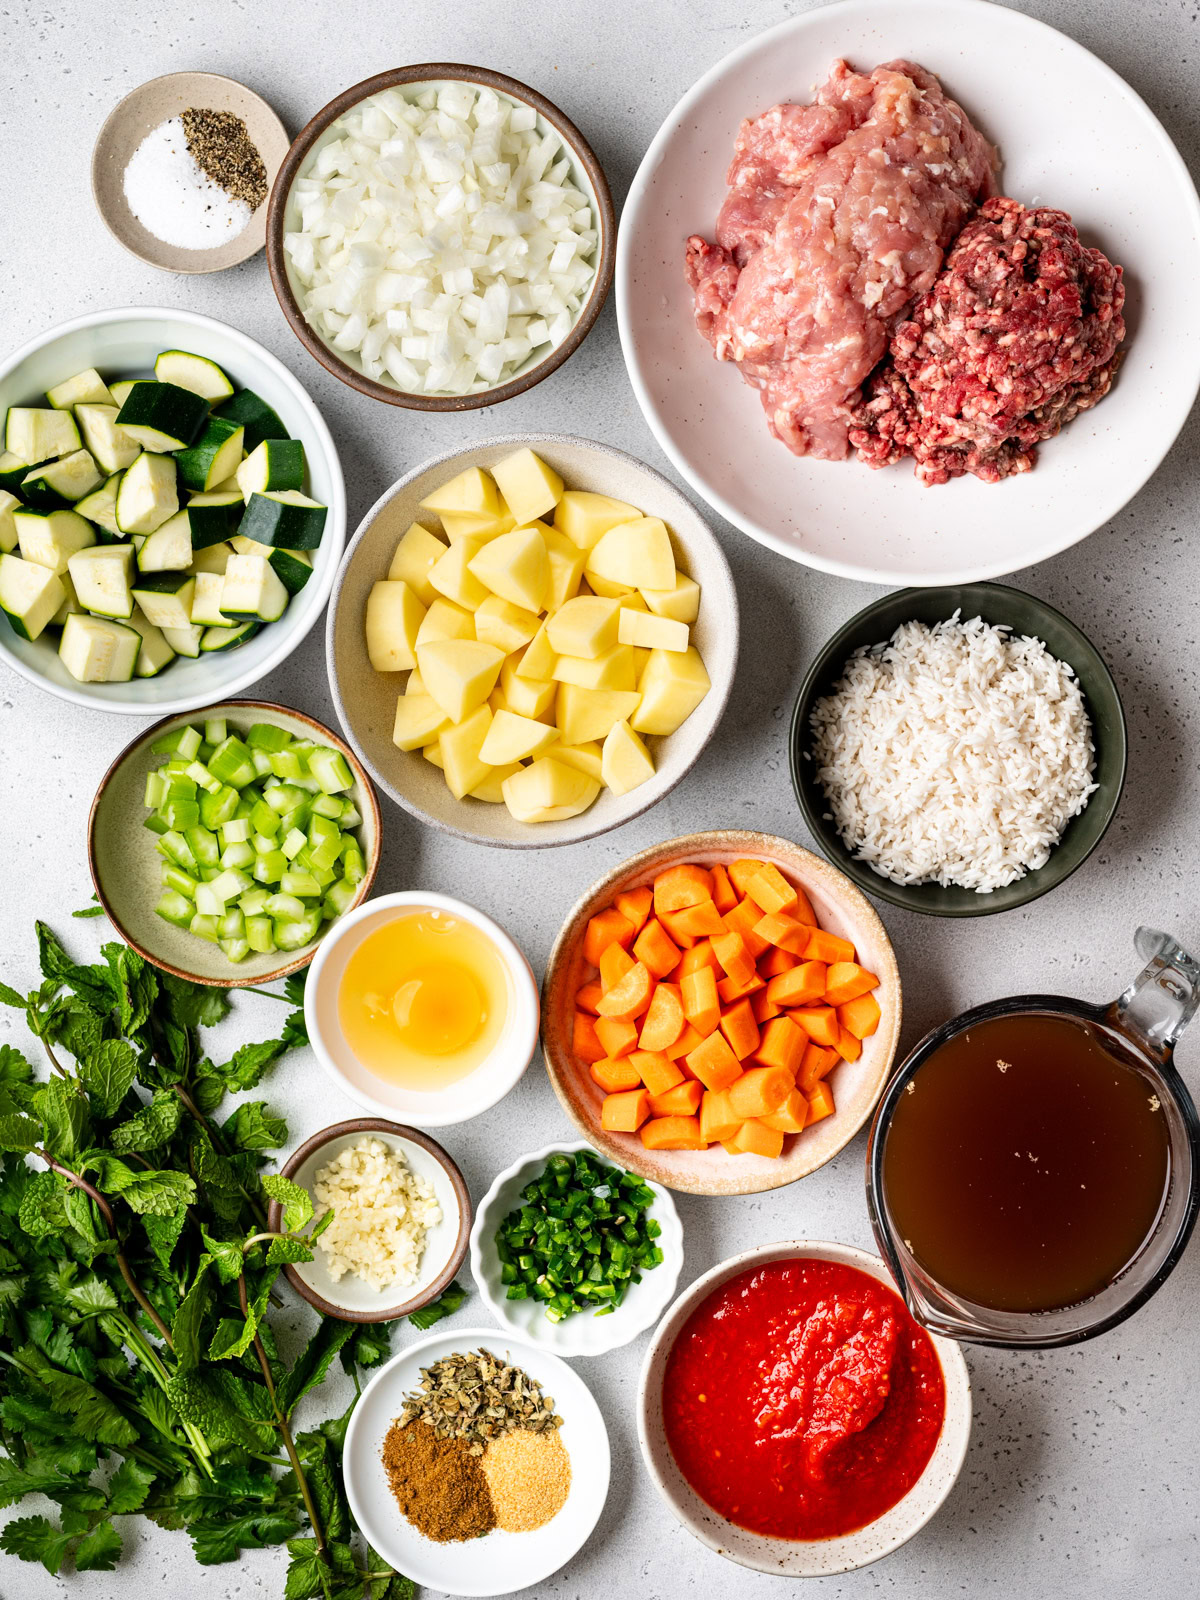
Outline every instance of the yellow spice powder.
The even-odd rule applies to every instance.
[[[521,1532],[532,1531],[550,1521],[565,1504],[571,1481],[570,1460],[557,1429],[536,1433],[518,1427],[490,1442],[480,1461],[493,1503],[497,1526],[504,1531]]]

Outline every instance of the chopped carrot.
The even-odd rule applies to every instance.
[[[588,1069],[592,1078],[607,1094],[633,1090],[643,1087],[640,1076],[627,1059],[607,1058],[599,1062],[592,1063]]]
[[[769,980],[767,991],[775,1003],[785,1007],[806,1005],[821,999],[824,993],[826,970],[825,964],[818,962],[806,962]]]
[[[686,1056],[686,1061],[694,1076],[702,1082],[706,1088],[716,1090],[726,1088],[741,1076],[741,1066],[723,1035],[718,1031],[712,1034]]]
[[[615,986],[606,991],[599,1004],[599,1014],[619,1019],[632,1020],[640,1015],[650,1003],[653,981],[647,969],[638,961]]]
[[[660,914],[660,918],[670,934],[678,942],[682,934],[695,940],[726,932],[725,924],[711,899],[707,899],[677,912],[665,912]]]
[[[800,1067],[796,1075],[796,1084],[807,1094],[836,1066],[841,1059],[836,1050],[822,1047],[810,1041],[806,1048]]]
[[[597,1006],[604,990],[598,982],[589,982],[582,985],[578,990],[575,997],[577,1007],[593,1015],[597,1015]]]
[[[573,1051],[587,1065],[606,1059],[607,1053],[595,1033],[594,1019],[586,1013],[577,1010],[574,1017],[573,1038]]]
[[[809,1105],[805,1095],[798,1089],[794,1089],[777,1111],[761,1119],[764,1124],[785,1134],[794,1134],[802,1131],[808,1119]]]
[[[607,1131],[632,1133],[638,1131],[649,1115],[649,1096],[644,1088],[620,1093],[610,1093],[604,1101],[601,1110],[601,1127]]]
[[[818,1082],[808,1094],[809,1110],[806,1126],[810,1126],[814,1123],[833,1113],[835,1106],[832,1091],[826,1082]]]
[[[602,990],[606,993],[614,987],[635,966],[635,960],[619,943],[613,942],[603,952],[600,959],[600,983]]]
[[[760,976],[769,979],[791,970],[800,964],[798,956],[774,946],[759,958],[758,965]]]
[[[654,913],[661,918],[664,912],[678,911],[712,897],[712,878],[706,868],[690,863],[683,863],[662,873],[654,880],[653,893]]]
[[[719,978],[717,984],[718,993],[723,1005],[732,1005],[741,999],[765,989],[764,980],[755,974],[743,981],[739,981],[730,976]]]
[[[716,980],[712,969],[707,966],[683,976],[680,985],[681,996],[685,1017],[702,1037],[706,1037],[714,1031],[719,1024],[721,1011]]]
[[[679,989],[670,983],[661,982],[655,987],[649,1008],[644,1017],[638,1044],[642,1051],[663,1051],[675,1043],[685,1026],[685,1017]]]
[[[839,1015],[833,1008],[825,1006],[812,1006],[792,1009],[789,1013],[795,1023],[803,1029],[814,1043],[824,1047],[835,1047],[839,1036]]]
[[[764,988],[753,993],[751,1002],[755,1018],[761,1027],[771,1020],[781,1015],[781,1008],[770,998],[768,988]]]
[[[684,1081],[684,1073],[662,1053],[638,1050],[631,1054],[630,1063],[638,1072],[644,1086],[651,1095],[660,1095]]]
[[[633,926],[636,934],[643,926],[649,917],[653,901],[653,889],[649,886],[642,886],[617,895],[614,902],[617,909]]]
[[[745,895],[754,901],[764,912],[771,913],[787,912],[797,901],[796,891],[772,863],[766,863],[746,884]]]
[[[796,904],[792,906],[789,913],[792,917],[810,927],[818,927],[818,920],[811,903],[804,889],[797,884],[796,889],[797,900]]]
[[[729,1086],[729,1104],[733,1113],[745,1119],[767,1115],[781,1106],[795,1086],[792,1074],[783,1067],[753,1067],[746,1071]]]
[[[679,963],[681,977],[706,967],[716,974],[721,970],[709,939],[703,939],[690,949],[685,951]]]
[[[741,935],[736,931],[716,936],[712,941],[714,954],[727,975],[743,985],[758,977],[753,958]]]
[[[843,1027],[840,1029],[837,1049],[840,1056],[844,1059],[851,1062],[858,1060],[862,1053],[862,1041],[857,1038]]]
[[[614,907],[609,907],[589,919],[584,939],[584,955],[586,960],[595,966],[599,966],[601,955],[614,941],[626,948],[631,943],[636,930],[633,924]]]
[[[638,1045],[638,1030],[634,1021],[598,1016],[594,1024],[596,1036],[604,1047],[608,1056],[615,1059],[629,1054]]]
[[[703,1093],[700,1109],[700,1123],[701,1133],[706,1142],[712,1142],[731,1137],[736,1132],[741,1120],[734,1115],[729,1105],[727,1090],[718,1091],[708,1090]]]
[[[748,883],[763,869],[765,863],[760,860],[743,858],[733,862],[727,869],[730,880],[739,895],[745,897]]]
[[[846,1031],[861,1040],[873,1034],[877,1029],[881,1016],[880,1007],[874,995],[867,993],[840,1006],[837,1012],[841,1025]]]
[[[747,899],[743,899],[732,911],[722,914],[727,930],[741,935],[752,957],[756,959],[765,953],[770,944],[755,932],[755,926],[761,918],[761,912],[755,904]]]
[[[799,958],[804,956],[811,933],[810,929],[790,916],[772,913],[761,916],[754,928],[755,934],[766,942]]]
[[[855,962],[838,962],[830,965],[827,974],[825,996],[827,1004],[837,1007],[849,1002],[877,987],[880,979]]]
[[[706,1143],[701,1137],[698,1119],[693,1116],[668,1116],[649,1120],[641,1128],[641,1140],[646,1149],[703,1149]]]
[[[722,913],[733,909],[739,901],[738,893],[731,884],[725,867],[719,863],[711,868],[713,883],[713,899],[718,911]]]
[[[633,947],[635,957],[658,979],[665,978],[680,961],[680,950],[670,939],[658,920],[652,918],[645,925],[637,937]]]
[[[678,1063],[685,1076],[694,1076],[686,1062],[685,1057],[702,1042],[705,1036],[699,1033],[691,1023],[687,1023],[679,1038],[663,1052],[671,1060]]]
[[[795,1077],[809,1042],[806,1034],[788,1016],[781,1016],[767,1022],[763,1030],[761,1041],[754,1058],[759,1065],[783,1067]]]
[[[806,947],[803,953],[805,960],[824,962],[828,964],[839,962],[852,962],[855,958],[855,948],[851,943],[815,926],[810,930]]]
[[[720,1020],[720,1028],[736,1057],[741,1061],[755,1052],[759,1046],[759,1029],[754,1017],[750,1001],[744,998],[725,1010]]]
[[[702,1085],[696,1080],[685,1080],[661,1095],[649,1097],[651,1117],[684,1116],[694,1116],[699,1109],[705,1092]]]
[[[733,1136],[732,1144],[739,1153],[754,1154],[771,1159],[777,1159],[782,1151],[784,1132],[769,1127],[766,1123],[755,1119],[747,1119]]]

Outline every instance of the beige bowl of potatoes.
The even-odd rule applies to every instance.
[[[327,655],[334,700],[347,739],[381,788],[410,813],[458,836],[507,847],[567,844],[596,836],[648,810],[685,776],[717,727],[731,686],[738,650],[738,601],[724,553],[698,511],[667,479],[621,451],[587,440],[553,434],[499,437],[434,459],[397,481],[368,512],[345,554],[327,616]]]

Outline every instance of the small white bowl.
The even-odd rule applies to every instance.
[[[572,1558],[590,1537],[604,1507],[610,1477],[610,1450],[604,1418],[582,1378],[556,1356],[508,1332],[477,1328],[443,1330],[409,1346],[381,1367],[365,1388],[350,1418],[343,1459],[345,1487],[354,1518],[374,1549],[423,1588],[460,1596],[500,1596],[542,1583]],[[516,1365],[540,1384],[562,1419],[561,1439],[571,1461],[571,1483],[566,1501],[556,1516],[539,1529],[517,1535],[497,1531],[465,1541],[434,1543],[419,1533],[399,1512],[381,1462],[383,1442],[407,1395],[420,1386],[421,1370],[448,1355],[482,1348],[501,1360]]]
[[[942,1369],[945,1388],[945,1414],[940,1436],[922,1475],[901,1500],[874,1521],[843,1536],[821,1540],[788,1540],[762,1535],[729,1522],[699,1496],[681,1472],[667,1442],[662,1414],[662,1391],[667,1363],[678,1335],[697,1307],[722,1284],[751,1268],[775,1261],[809,1257],[836,1262],[868,1274],[895,1292],[895,1284],[881,1259],[851,1246],[821,1241],[797,1240],[764,1245],[726,1259],[694,1282],[678,1299],[658,1327],[643,1361],[638,1398],[638,1433],[643,1460],[656,1489],[685,1528],[704,1545],[737,1564],[763,1572],[794,1577],[832,1576],[871,1564],[907,1542],[934,1516],[952,1490],[965,1460],[972,1417],[969,1372],[959,1344],[929,1333]]]
[[[236,328],[185,310],[123,308],[92,313],[43,332],[0,363],[0,416],[11,406],[43,404],[46,388],[92,365],[105,377],[146,376],[160,351],[176,348],[192,350],[216,362],[239,387],[248,387],[274,408],[291,435],[303,441],[312,496],[329,507],[324,532],[314,556],[314,574],[280,618],[237,649],[174,662],[158,676],[121,683],[79,683],[59,660],[57,630],[33,642],[22,640],[6,625],[0,627],[0,658],[25,678],[58,697],[83,707],[146,716],[185,712],[236,696],[280,665],[309,633],[328,600],[344,544],[346,520],[345,486],[336,448],[322,417],[304,389],[276,357]]]
[[[609,1161],[585,1141],[555,1143],[525,1156],[497,1176],[478,1209],[470,1240],[471,1270],[485,1303],[498,1322],[531,1342],[565,1357],[597,1356],[627,1344],[655,1323],[673,1296],[684,1259],[682,1226],[669,1191],[643,1178],[657,1197],[649,1213],[663,1228],[657,1243],[665,1255],[661,1264],[643,1273],[641,1282],[631,1286],[621,1305],[611,1314],[599,1316],[583,1311],[556,1324],[547,1319],[541,1302],[531,1299],[508,1301],[494,1240],[497,1227],[518,1203],[522,1188],[541,1173],[547,1159],[554,1154],[586,1152],[604,1162]]]
[[[422,1128],[441,1127],[466,1121],[491,1108],[517,1083],[531,1060],[538,1041],[540,1008],[537,984],[528,961],[507,933],[490,918],[464,902],[431,892],[407,891],[371,899],[335,922],[318,948],[305,989],[305,1016],[309,1037],[320,1064],[339,1088],[371,1112]],[[487,934],[504,963],[509,981],[509,1014],[502,1036],[490,1055],[471,1073],[440,1090],[416,1091],[378,1077],[357,1060],[344,1037],[338,1021],[338,993],[348,960],[364,939],[404,910],[436,910],[462,919]]]

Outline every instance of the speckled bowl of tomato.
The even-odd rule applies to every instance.
[[[971,1417],[969,1374],[959,1345],[930,1334],[911,1319],[881,1259],[847,1245],[803,1240],[766,1245],[730,1258],[699,1278],[675,1303],[659,1325],[643,1363],[637,1425],[643,1458],[656,1488],[690,1533],[721,1555],[748,1568],[795,1577],[832,1575],[862,1567],[890,1553],[922,1529],[949,1495],[965,1460]]]

